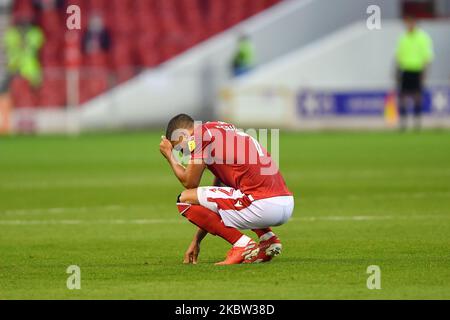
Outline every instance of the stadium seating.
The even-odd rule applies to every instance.
[[[44,75],[43,82],[39,90],[38,94],[37,99],[39,99],[40,105],[44,106],[47,108],[59,108],[65,105],[66,94],[66,90],[65,73],[59,69],[51,69],[49,68],[44,71]]]
[[[141,70],[154,67],[206,39],[273,5],[282,0],[66,0],[64,6],[43,6],[36,8],[31,0],[15,0],[13,10],[13,20],[34,18],[45,32],[46,41],[40,53],[42,68],[60,68],[63,72],[65,67],[64,48],[64,34],[61,30],[61,25],[65,25],[65,8],[72,4],[79,5],[82,11],[82,31],[87,29],[89,15],[94,12],[102,16],[111,37],[111,48],[105,53],[100,52],[82,56],[80,98],[82,103],[109,89],[112,85],[124,82]],[[16,107],[27,106],[45,106],[59,104],[65,105],[65,90],[58,87],[64,84],[64,79],[55,79],[44,72],[43,83],[38,93],[20,78],[12,82],[11,91]],[[42,2],[52,2],[53,0],[42,0]]]
[[[10,84],[10,89],[12,93],[13,97],[14,105],[16,108],[27,107],[32,107],[37,105],[38,103],[35,91],[26,80],[21,77],[14,77]]]

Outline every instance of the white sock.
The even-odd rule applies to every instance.
[[[276,235],[272,232],[268,232],[266,233],[260,237],[260,241],[264,241],[268,240],[274,236]]]
[[[233,247],[246,247],[248,243],[252,240],[251,238],[245,235],[242,235],[237,242],[234,243]]]

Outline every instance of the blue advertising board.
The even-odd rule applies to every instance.
[[[297,97],[297,111],[299,115],[303,117],[354,116],[362,116],[379,117],[384,115],[385,110],[388,98],[392,93],[387,91],[342,91],[338,92],[326,91],[309,91],[300,91]],[[446,87],[432,88],[425,91],[423,97],[423,110],[425,114],[441,115],[450,116],[450,88]]]

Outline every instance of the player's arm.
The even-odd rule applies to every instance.
[[[168,159],[170,165],[175,175],[183,186],[187,189],[193,189],[197,188],[200,184],[201,178],[206,166],[203,162],[199,163],[193,160],[190,161],[186,168],[179,164],[176,159],[175,160],[173,156]]]
[[[195,160],[191,160],[187,166],[184,172],[183,179],[179,179],[180,181],[186,189],[192,189],[197,188],[200,184],[202,176],[203,173],[206,167],[205,163],[202,161]]]
[[[203,161],[193,160],[190,161],[186,168],[181,165],[173,155],[172,152],[173,147],[169,140],[163,137],[160,144],[160,151],[164,157],[165,157],[177,178],[186,189],[190,189],[197,188],[200,183],[202,175],[206,167],[205,163]]]
[[[198,228],[190,245],[185,253],[183,262],[186,264],[197,264],[198,258],[198,256],[200,252],[200,244],[201,242],[208,233],[208,232],[200,228]]]

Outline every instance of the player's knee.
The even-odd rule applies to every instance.
[[[183,193],[182,191],[178,197],[178,202],[183,203],[185,203],[186,198],[186,194],[184,190]]]
[[[197,189],[186,189],[188,190],[184,190],[180,195],[178,199],[180,201],[178,202],[194,204],[199,204],[197,194]]]

